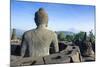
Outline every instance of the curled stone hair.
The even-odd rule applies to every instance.
[[[46,24],[47,26],[48,22],[48,15],[44,9],[42,8],[40,8],[35,14],[35,22],[37,26],[41,25],[42,24]]]

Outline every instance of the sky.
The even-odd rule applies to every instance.
[[[35,2],[26,2],[22,1],[21,3],[21,1],[11,0],[11,28],[14,28],[24,30],[29,30],[35,28],[36,28],[36,26],[34,20],[34,15],[37,10],[42,7],[42,8],[46,9],[45,10],[48,14],[49,18],[48,27],[50,30],[57,31],[67,31],[76,32],[83,31],[88,32],[92,29],[94,31],[96,21],[95,23],[95,6],[91,5],[83,5],[67,4],[63,4],[51,3]]]

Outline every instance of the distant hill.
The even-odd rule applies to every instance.
[[[16,33],[17,37],[20,37],[18,38],[22,37],[22,36],[25,31],[25,30],[16,29]],[[58,34],[62,32],[66,35],[71,35],[76,34],[74,32],[66,31],[56,31],[57,35]],[[12,34],[12,29],[11,31],[11,36]]]
[[[74,35],[75,33],[74,32],[66,31],[56,31],[57,35],[58,34],[62,32],[66,35]]]

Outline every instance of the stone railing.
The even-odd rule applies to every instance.
[[[62,50],[60,52],[56,53],[46,56],[37,58],[37,59],[33,57],[32,59],[32,57],[22,58],[19,56],[13,56],[12,54],[11,59],[11,66],[18,65],[18,66],[21,65],[35,65],[48,64],[52,64],[65,63],[72,63],[73,61],[73,63],[77,62],[81,62],[82,61],[82,57],[81,57],[79,48],[76,46],[74,46],[70,45],[72,46],[63,43],[59,43],[60,48],[61,46],[62,44],[62,46],[67,45],[64,47],[61,48],[63,49],[59,48]]]

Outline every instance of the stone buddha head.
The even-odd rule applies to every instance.
[[[48,15],[44,9],[42,8],[40,8],[35,14],[35,18],[34,19],[37,26],[38,27],[42,25],[45,25],[46,28],[48,25]]]

